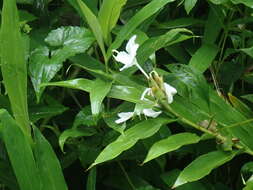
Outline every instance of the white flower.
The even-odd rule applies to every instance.
[[[115,122],[115,123],[119,124],[124,122],[130,119],[134,116],[135,112],[120,112],[122,113],[118,113],[119,120],[118,118]],[[160,111],[157,112],[149,108],[150,109],[144,109],[140,112],[139,112],[135,114],[139,115],[143,113],[145,116],[155,118],[159,116],[162,112]]]
[[[167,83],[164,82],[163,84],[164,86],[165,92],[167,99],[168,104],[171,104],[173,101],[173,97],[177,92],[177,90],[173,87]],[[154,97],[153,93],[152,92],[151,88],[146,88],[143,92],[140,99],[141,100],[150,101],[144,97],[146,96],[146,95]]]
[[[163,111],[159,111],[157,112],[151,109],[143,109],[143,113],[145,116],[155,118],[159,116],[162,112]]]
[[[122,51],[118,52],[117,50],[112,50],[114,59],[115,57],[115,60],[123,64],[125,65],[119,70],[121,71],[125,69],[134,66],[132,65],[137,65],[136,54],[137,50],[139,46],[139,44],[135,43],[136,38],[136,34],[129,39],[129,40],[126,46],[126,51]],[[116,52],[116,55],[114,55],[115,54]]]
[[[170,85],[166,83],[164,83],[165,92],[167,97],[167,101],[169,105],[170,104],[173,102],[173,97],[177,92],[177,90],[175,88]]]
[[[118,118],[115,122],[115,123],[120,124],[118,123],[122,123],[128,120],[133,117],[134,113],[135,112],[120,112],[122,113],[118,113],[119,120]]]

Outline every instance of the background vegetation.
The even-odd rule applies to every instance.
[[[252,88],[253,78],[253,31],[253,0],[247,0],[16,0],[1,0],[0,55],[1,59],[0,132],[0,188],[7,190],[93,190],[97,189],[120,190],[163,190],[172,188],[180,190],[228,190],[253,190],[253,133],[252,120],[253,92]],[[125,46],[135,34],[139,47],[134,57],[139,65],[148,75],[148,80],[135,65],[121,71],[122,63],[116,61],[114,51],[129,51]],[[121,112],[135,112],[135,116],[125,122],[119,124],[115,122]],[[164,88],[165,83],[173,86],[177,91],[172,103],[167,101],[169,95]],[[162,112],[158,117],[148,117],[143,110],[152,108]],[[151,95],[141,99],[144,90],[149,87],[153,89]]]

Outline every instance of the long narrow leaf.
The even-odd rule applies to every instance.
[[[13,168],[15,174],[21,190],[43,190],[41,184],[40,178],[36,164],[34,159],[32,150],[29,141],[13,118],[10,116],[6,110],[0,109],[0,119],[3,126],[3,137],[6,148]]]
[[[8,94],[14,116],[17,122],[24,132],[28,135],[30,135],[29,120],[28,114],[27,97],[27,73],[25,57],[25,49],[22,37],[19,28],[19,24],[18,13],[15,0],[4,0],[3,4],[2,15],[2,21],[0,38],[1,40],[0,50],[1,54],[1,69],[3,77],[4,84]]]

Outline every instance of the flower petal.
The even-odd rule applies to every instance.
[[[122,123],[128,120],[132,117],[133,117],[134,113],[135,112],[120,112],[122,113],[118,113],[118,117],[121,117],[114,122],[118,124],[121,123]]]
[[[126,50],[129,54],[130,55],[134,57],[136,56],[137,49],[139,48],[139,44],[135,43],[136,38],[137,36],[135,35],[131,37],[128,42],[126,46]]]
[[[141,96],[140,100],[148,100],[144,97],[148,94],[148,96],[151,92],[151,88],[146,88],[143,92]]]
[[[165,91],[165,92],[167,96],[167,100],[170,105],[173,101],[173,97],[177,92],[177,90],[173,87],[170,85],[166,83],[164,83]]]
[[[133,59],[128,53],[124,51],[119,51],[121,52],[118,52],[116,56],[114,54],[113,56],[117,62],[118,62],[122,63],[126,65],[130,65],[132,63]]]
[[[162,111],[157,112],[151,109],[143,109],[143,114],[149,117],[155,118],[159,116],[162,112]]]

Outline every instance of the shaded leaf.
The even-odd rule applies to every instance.
[[[91,136],[95,134],[96,132],[97,131],[93,128],[72,128],[70,129],[64,130],[64,132],[60,135],[59,140],[59,145],[62,151],[63,152],[64,152],[63,148],[65,143],[68,138],[76,138],[86,136]]]
[[[92,168],[89,173],[87,180],[86,187],[87,190],[96,190],[96,168]]]
[[[35,126],[34,129],[34,140],[35,144],[34,149],[34,154],[36,159],[36,163],[39,169],[40,174],[43,186],[42,189],[53,190],[57,190],[61,189],[62,190],[66,190],[68,189],[65,181],[59,161],[53,149],[49,143],[41,133]]]

